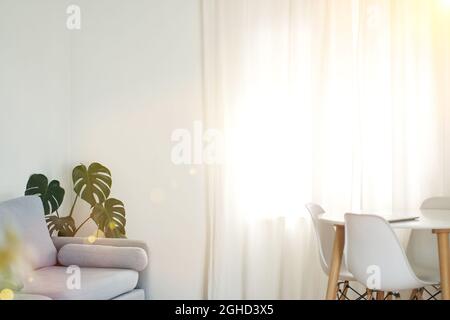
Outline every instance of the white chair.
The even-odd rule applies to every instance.
[[[419,277],[424,274],[433,275],[433,282],[440,282],[439,264],[439,260],[436,235],[431,232],[431,230],[413,230],[411,233],[407,248],[407,256],[414,271]],[[428,210],[450,210],[450,197],[433,197],[425,200],[421,205],[421,209]],[[438,295],[440,291],[438,288],[434,288],[430,291],[431,288],[422,288],[428,294],[430,299],[434,299]]]
[[[349,270],[359,282],[364,283],[370,289],[380,292],[384,292],[406,290],[411,290],[437,284],[433,279],[432,275],[422,274],[420,278],[415,274],[401,245],[395,233],[388,222],[381,217],[373,215],[351,214],[345,214],[345,221],[346,226],[345,231],[346,235],[345,240],[346,260]]]
[[[321,267],[325,274],[329,275],[329,269],[331,262],[332,251],[335,234],[335,230],[332,225],[324,223],[319,220],[320,216],[325,213],[324,209],[319,205],[312,203],[307,203],[306,207],[310,214],[312,219],[316,238],[318,243],[319,252]],[[349,285],[349,281],[356,281],[353,276],[348,270],[344,262],[342,263],[340,273],[338,287],[338,297],[340,300],[347,299],[348,290],[350,290],[357,294],[360,299],[364,298],[365,294],[362,295]]]

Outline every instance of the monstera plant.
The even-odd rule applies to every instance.
[[[112,179],[110,170],[99,163],[93,163],[87,167],[82,164],[74,168],[72,173],[73,189],[76,195],[68,216],[60,217],[58,210],[62,203],[64,196],[64,190],[58,181],[54,180],[49,183],[47,178],[43,175],[39,174],[32,175],[27,184],[27,189],[24,195],[39,195],[43,203],[48,227],[51,235],[56,234],[59,236],[75,236],[80,229],[90,220],[94,221],[100,231],[108,238],[121,238],[125,237],[126,233],[125,227],[126,223],[125,210],[123,202],[114,198],[110,198],[112,183]],[[82,222],[77,227],[73,215],[78,199],[80,199],[88,203],[90,207],[90,215]]]

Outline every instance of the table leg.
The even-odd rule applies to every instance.
[[[339,279],[340,269],[341,265],[345,239],[345,227],[341,225],[336,226],[336,231],[333,248],[331,263],[328,280],[328,284],[326,296],[326,300],[336,300],[337,284]]]
[[[450,300],[450,263],[449,240],[449,234],[450,230],[446,229],[442,230],[432,230],[437,236],[439,257],[440,277],[441,282],[442,298],[444,300]]]

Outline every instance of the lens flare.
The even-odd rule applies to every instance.
[[[2,289],[4,290],[0,291],[0,300],[13,300],[14,298],[14,292],[10,289]]]
[[[95,243],[96,239],[97,241],[97,237],[93,235],[92,235],[90,236],[89,236],[87,240],[88,240],[88,242],[92,244]]]

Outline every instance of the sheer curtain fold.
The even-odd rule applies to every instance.
[[[316,244],[303,204],[311,200],[321,204],[329,211],[338,211],[417,207],[425,197],[446,194],[448,190],[447,108],[449,96],[442,81],[448,80],[448,10],[440,0],[206,0],[202,2],[203,25],[204,85],[205,120],[207,127],[220,129],[224,134],[224,164],[208,167],[208,206],[210,219],[207,276],[207,296],[213,299],[277,299],[322,298],[326,280],[319,266]]]

